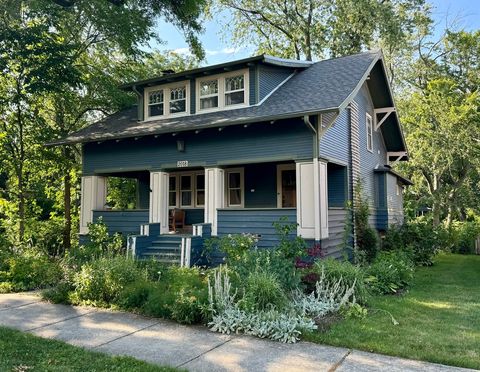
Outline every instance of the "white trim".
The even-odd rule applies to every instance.
[[[374,124],[375,130],[376,132],[390,115],[391,114],[396,111],[394,107],[386,107],[382,108],[374,109]],[[377,115],[383,113],[385,114],[379,122],[378,121]]]
[[[296,165],[294,164],[277,164],[277,208],[283,208],[282,205],[283,198],[282,181],[282,171],[287,170],[296,170]]]
[[[185,238],[181,238],[181,250],[180,263],[180,267],[184,267],[185,257]]]
[[[144,121],[148,121],[153,120],[162,119],[170,117],[177,117],[186,116],[190,114],[190,81],[188,80],[178,82],[148,87],[144,89]],[[174,113],[170,113],[170,90],[177,88],[185,85],[186,93],[186,103],[185,112]],[[163,115],[150,116],[148,115],[149,101],[149,93],[156,90],[163,90],[163,99],[164,111]]]
[[[150,172],[150,198],[149,221],[151,223],[160,223],[160,232],[161,234],[169,232],[169,218],[168,213],[169,191],[169,173],[159,171],[161,172]]]
[[[244,206],[245,189],[244,178],[244,169],[243,167],[239,167],[237,168],[227,168],[225,171],[225,188],[226,198],[225,196],[226,203],[226,207],[229,208],[229,207],[236,208],[243,208]],[[241,204],[231,204],[230,201],[229,173],[230,174],[232,173],[239,173],[240,175],[240,188],[241,200]]]
[[[241,108],[249,106],[249,95],[250,91],[249,86],[249,69],[240,69],[242,70],[237,70],[227,73],[206,76],[201,78],[197,78],[195,82],[196,90],[196,113],[203,113]],[[244,104],[229,105],[225,105],[225,78],[233,76],[242,75],[243,73],[244,79]],[[201,109],[200,102],[200,98],[206,98],[215,96],[217,95],[200,96],[200,86],[202,81],[217,80],[218,82],[218,106],[214,108]]]
[[[217,210],[224,207],[225,201],[225,173],[223,169],[219,168],[205,168],[205,207],[204,211],[205,215],[204,221],[211,224],[212,231],[211,234],[216,237],[217,233]]]
[[[176,179],[176,187],[175,191],[176,195],[175,205],[169,205],[170,209],[176,208],[191,209],[200,209],[204,208],[204,205],[198,205],[197,196],[197,175],[205,175],[205,171],[180,171],[178,172],[170,172],[169,176]],[[192,176],[192,204],[187,206],[181,205],[181,188],[180,186],[181,176],[186,176]],[[169,196],[171,191],[169,188]]]
[[[191,260],[191,238],[186,238],[186,246],[185,263],[185,267],[190,268]]]
[[[374,128],[372,116],[367,112],[366,115],[366,119],[365,123],[366,127],[366,146],[368,151],[372,153],[373,153],[374,149],[373,126]],[[371,145],[369,148],[369,134],[371,138]]]
[[[313,188],[314,180],[313,163],[311,162],[300,162],[296,163],[297,203],[297,235],[307,239],[311,239],[315,238],[315,220],[314,202],[314,192]]]
[[[329,207],[328,202],[328,177],[327,162],[319,161],[318,165],[319,167],[319,176],[318,180],[319,188],[319,203],[320,225],[320,239],[325,239],[329,237],[328,211]]]
[[[106,177],[96,176],[84,176],[81,180],[81,197],[80,220],[80,234],[88,234],[88,224],[93,222],[93,210],[98,209],[102,210],[105,207],[107,191]]]

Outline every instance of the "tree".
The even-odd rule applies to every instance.
[[[402,49],[410,43],[409,36],[419,28],[431,22],[429,16],[429,7],[424,0],[395,0],[389,1],[367,0],[308,0],[304,1],[290,0],[218,0],[217,5],[220,10],[228,9],[233,11],[234,20],[228,25],[234,41],[240,45],[253,44],[259,52],[290,58],[311,60],[328,56],[336,57],[357,52],[379,45],[380,41],[390,51]]]

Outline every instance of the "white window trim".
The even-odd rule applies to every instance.
[[[198,205],[198,191],[202,191],[203,189],[204,195],[204,202],[205,200],[205,191],[206,193],[205,185],[206,187],[205,180],[205,172],[196,172],[193,177],[194,177],[194,204],[195,208],[203,208],[205,207],[204,203],[203,205]],[[197,176],[199,175],[203,175],[204,177],[204,188],[199,190],[197,187]]]
[[[194,179],[193,174],[189,173],[185,173],[178,176],[179,183],[179,191],[180,193],[179,198],[179,202],[180,208],[193,208],[195,204],[194,195],[195,190],[194,183]],[[191,196],[191,203],[187,205],[183,205],[182,202],[182,192],[190,192]],[[181,183],[182,179],[182,177],[190,177],[190,189],[182,189]]]
[[[226,207],[229,208],[244,208],[245,189],[244,176],[244,169],[245,168],[242,167],[238,168],[231,168],[225,169],[225,194]],[[241,200],[241,204],[230,204],[230,195],[229,190],[230,192],[229,183],[229,174],[232,173],[240,173],[240,182]]]
[[[162,119],[170,117],[178,117],[190,115],[190,80],[185,80],[183,81],[177,82],[169,84],[159,85],[145,88],[144,93],[144,121],[155,120],[162,118]],[[181,86],[185,86],[186,90],[186,111],[177,113],[170,113],[170,90]],[[163,94],[164,100],[163,104],[164,106],[164,115],[148,116],[149,100],[149,93],[156,90],[163,90]]]
[[[368,151],[372,153],[373,153],[373,147],[374,149],[373,142],[374,144],[373,135],[373,123],[372,116],[368,113],[366,113],[366,146]],[[368,139],[369,137],[369,133],[371,137],[371,147],[369,147],[369,143]],[[370,124],[370,129],[369,126],[369,122]]]
[[[169,173],[169,177],[176,177],[176,203],[174,207],[169,205],[169,209],[179,208],[184,209],[202,209],[206,206],[202,205],[198,205],[197,200],[197,193],[196,176],[200,174],[205,174],[204,171],[192,171],[188,172],[175,172]],[[181,185],[180,187],[181,176],[192,176],[192,205],[186,206],[181,206]],[[170,194],[170,189],[169,192]]]
[[[282,188],[282,183],[281,172],[285,170],[296,170],[296,164],[294,163],[292,164],[278,164],[277,167],[277,208],[281,209],[282,208],[282,201],[283,197]]]
[[[226,73],[208,76],[196,79],[196,113],[204,113],[216,111],[220,111],[241,108],[249,106],[249,69],[242,69]],[[244,104],[225,105],[225,94],[227,93],[225,89],[225,79],[228,77],[235,76],[243,74],[244,78]],[[214,94],[200,97],[200,86],[202,81],[218,80],[218,107],[205,109],[200,109],[200,98],[207,98],[217,96]],[[235,91],[228,91],[228,93],[234,93]],[[235,90],[240,91],[242,90]]]

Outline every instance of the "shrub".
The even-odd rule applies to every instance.
[[[205,274],[197,268],[181,268],[173,266],[167,269],[160,278],[158,282],[149,294],[146,302],[143,307],[143,311],[147,314],[153,316],[158,316],[166,318],[171,318],[181,323],[189,324],[199,322],[202,320],[207,300],[207,286]]]
[[[121,292],[117,300],[117,304],[122,308],[128,310],[141,310],[147,301],[149,296],[155,289],[155,284],[146,280],[140,280],[133,283],[127,285]]]
[[[244,284],[251,272],[260,271],[267,272],[273,274],[285,291],[290,291],[296,289],[300,283],[300,274],[295,268],[293,261],[284,257],[283,253],[275,249],[256,249],[245,253],[240,259],[230,266],[233,271],[238,275],[238,281]]]
[[[356,300],[362,303],[366,303],[368,296],[368,290],[366,282],[366,276],[364,270],[359,266],[354,265],[348,261],[342,261],[331,258],[327,258],[327,259],[316,262],[311,272],[317,274],[317,281],[323,271],[325,275],[325,280],[332,283],[342,279],[345,284],[350,287],[354,286],[354,293]]]
[[[207,240],[205,243],[207,250],[212,251],[217,249],[225,254],[227,263],[232,264],[240,259],[248,252],[255,248],[258,241],[257,237],[251,234],[243,233],[245,234],[230,234],[219,238],[215,237]]]
[[[373,263],[367,270],[367,272],[371,277],[369,281],[369,285],[373,292],[379,294],[384,294],[395,293],[399,290],[407,287],[413,278],[413,264],[407,253],[399,251],[393,251],[389,252],[381,252]]]
[[[277,278],[274,274],[261,270],[263,271],[253,271],[247,278],[245,288],[245,294],[243,300],[243,304],[246,309],[257,310],[266,310],[272,308],[282,309],[286,303],[286,297],[282,288]]]
[[[296,235],[298,223],[288,223],[288,217],[283,216],[278,221],[273,223],[279,242],[276,248],[277,252],[284,258],[293,261],[296,257],[301,256],[304,252],[306,248],[306,244],[304,239]]]
[[[62,272],[57,262],[51,260],[46,256],[42,254],[30,251],[26,251],[21,254],[12,255],[4,260],[0,274],[0,281],[12,283],[10,287],[13,291],[22,291],[42,288],[56,284],[62,278]]]
[[[475,241],[480,235],[480,224],[476,221],[454,221],[452,225],[450,230],[453,237],[452,248],[451,250],[455,253],[466,254],[475,254]]]
[[[66,304],[70,304],[70,296],[74,289],[72,284],[66,281],[62,281],[55,286],[42,291],[41,296],[44,300],[57,304],[61,303]]]
[[[138,268],[134,260],[120,256],[111,258],[103,257],[97,260],[84,264],[79,272],[74,275],[73,284],[75,289],[74,298],[75,302],[91,303],[103,306],[107,306],[117,301],[122,290],[129,284],[144,279],[144,272]]]
[[[357,250],[355,259],[357,263],[372,262],[376,256],[378,249],[378,239],[377,232],[370,226],[369,221],[370,210],[368,200],[363,196],[360,184],[357,184],[355,192],[356,194],[356,201],[354,213],[354,223],[357,242]]]

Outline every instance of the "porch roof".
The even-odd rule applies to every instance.
[[[138,121],[136,106],[115,113],[95,123],[68,136],[49,143],[48,145],[59,145],[91,142],[194,130],[292,118],[307,115],[314,115],[326,112],[338,112],[347,107],[366,80],[369,86],[375,84],[374,104],[394,106],[383,65],[381,51],[369,51],[363,53],[316,62],[303,69],[297,71],[293,77],[275,91],[262,103],[243,108],[205,113],[198,113],[180,117],[155,120]],[[388,151],[407,151],[397,115],[393,113],[381,128]]]

